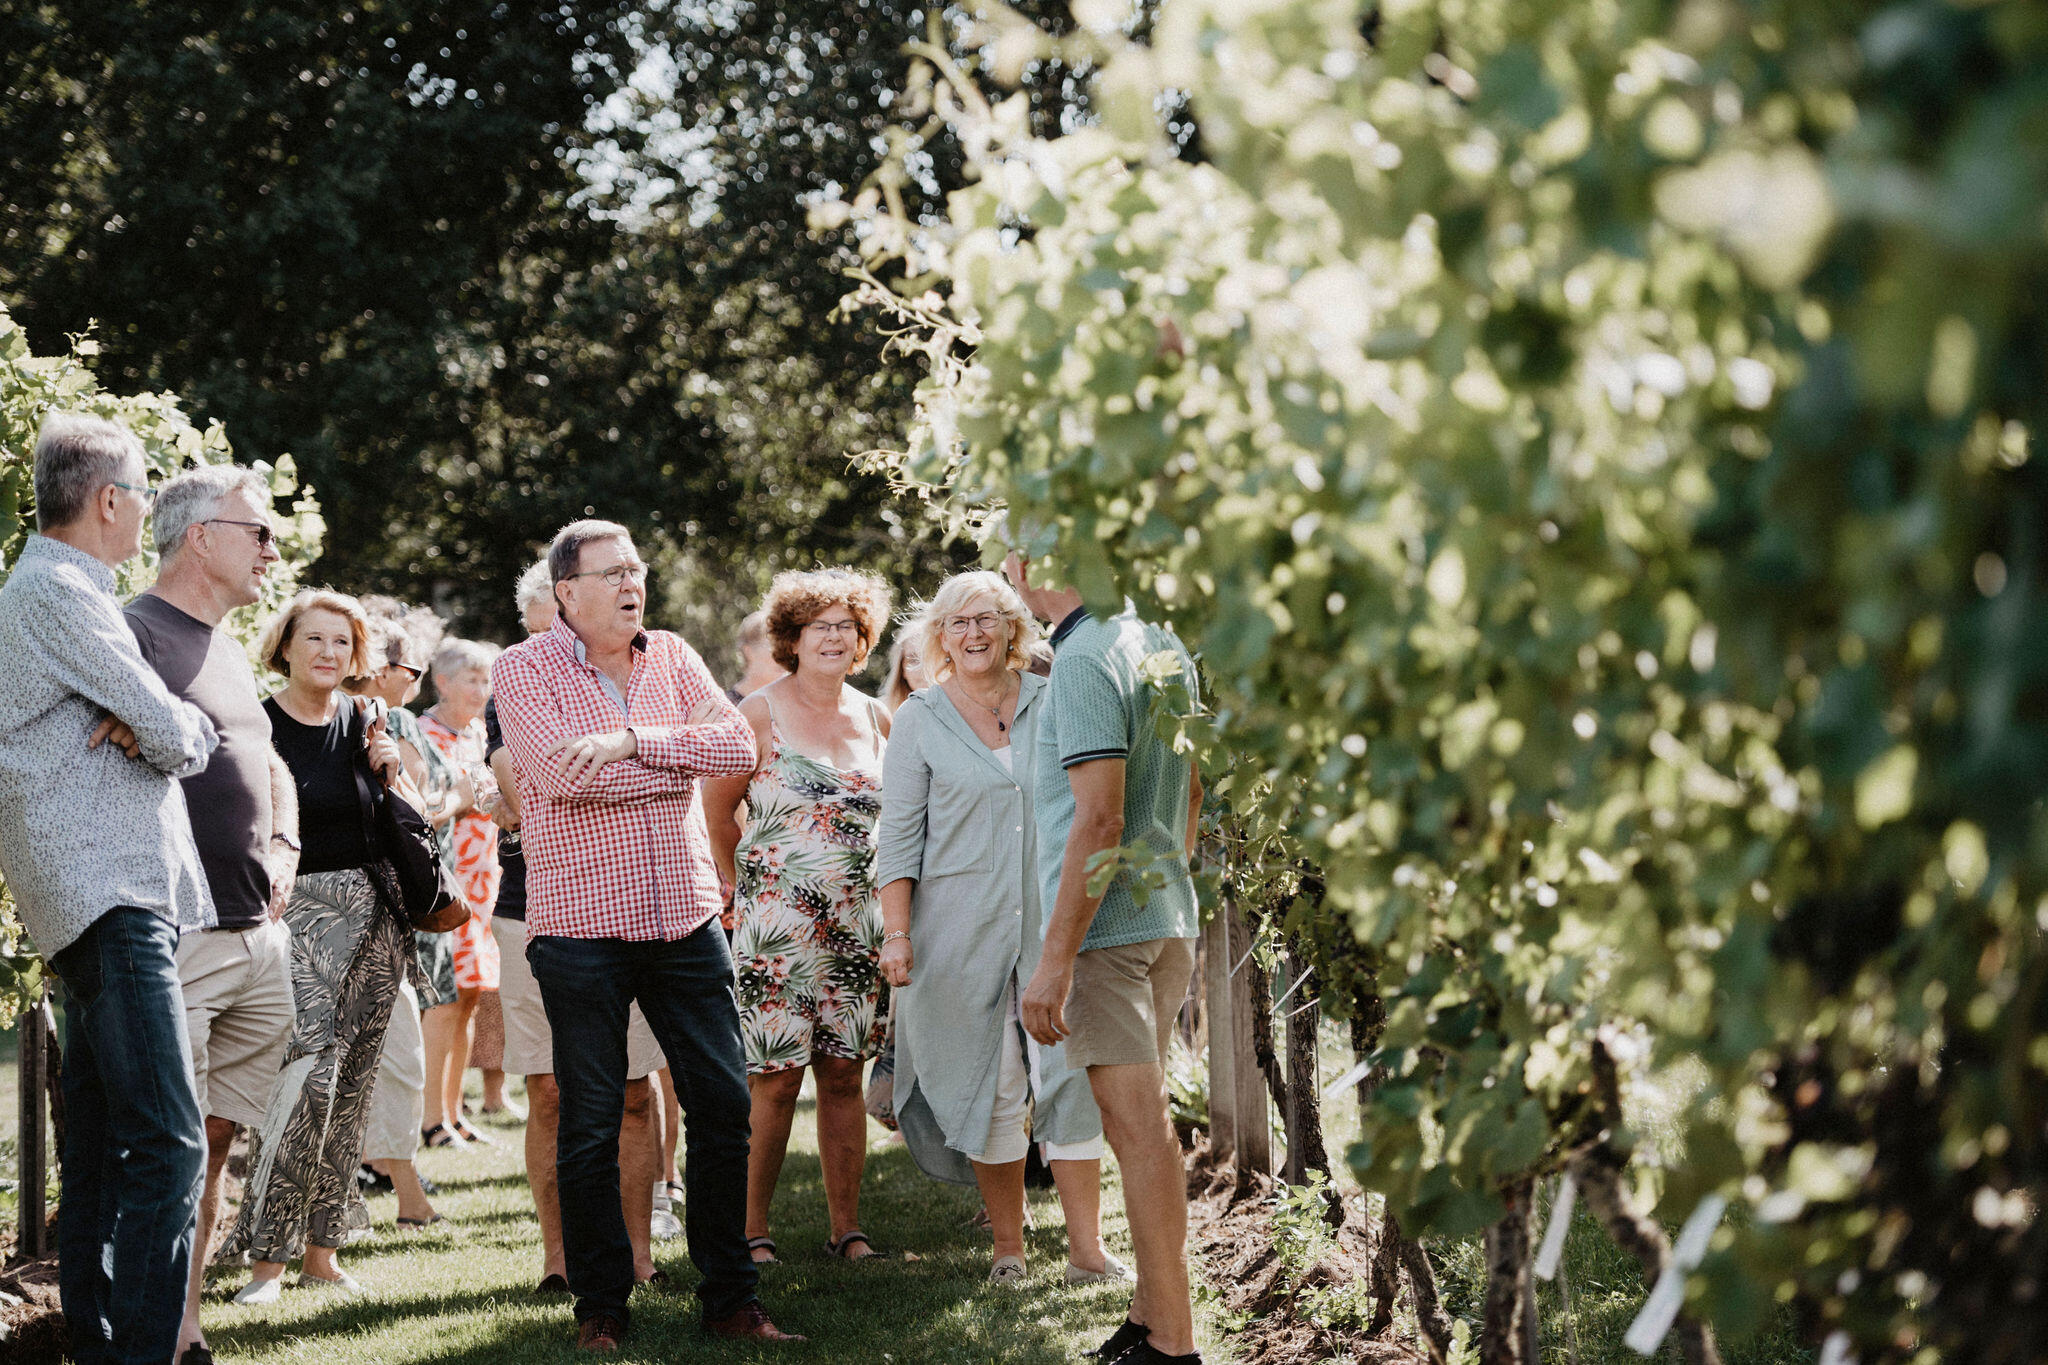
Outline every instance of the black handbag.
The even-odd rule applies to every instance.
[[[370,767],[367,752],[368,714],[359,706],[354,731],[355,745],[353,766],[367,843],[373,855],[387,862],[392,872],[401,915],[414,930],[439,933],[458,926],[469,910],[439,854],[438,844],[428,820],[404,798],[386,788]],[[462,915],[448,914],[452,906],[461,906]]]

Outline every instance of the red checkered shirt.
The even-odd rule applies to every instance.
[[[528,934],[646,941],[682,939],[720,912],[719,886],[698,791],[698,778],[753,772],[758,761],[754,730],[718,687],[698,654],[677,636],[664,631],[644,631],[636,640],[623,715],[595,667],[579,658],[577,636],[559,616],[552,629],[508,649],[493,665],[492,678],[500,723],[516,769],[528,879]],[[607,763],[583,788],[572,791],[546,753],[562,738],[614,732],[631,727],[639,749],[635,758]],[[722,713],[715,722],[693,726],[684,721],[706,698],[718,700]]]

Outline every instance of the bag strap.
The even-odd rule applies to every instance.
[[[367,718],[363,709],[350,697],[346,702],[353,714],[346,732],[351,748],[349,765],[356,789],[366,848],[372,851],[373,857],[381,847],[376,820],[377,798],[370,775],[367,751]]]

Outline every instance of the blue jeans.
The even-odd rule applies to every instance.
[[[550,1024],[560,1102],[557,1171],[565,1262],[579,1323],[601,1312],[628,1322],[627,1300],[634,1283],[633,1260],[619,1197],[618,1149],[627,1071],[626,1037],[629,1003],[637,1000],[675,1078],[684,1124],[687,1247],[701,1278],[698,1291],[706,1319],[727,1317],[755,1299],[758,1271],[745,1245],[745,1204],[750,1133],[750,1106],[730,953],[716,917],[680,942],[535,936],[527,946],[528,957]]]
[[[172,1358],[181,1321],[204,1171],[205,1145],[176,960],[177,928],[145,909],[117,906],[51,959],[66,993],[62,1081],[65,1110],[58,1234],[60,1292],[74,1358],[83,1365],[161,1365]]]

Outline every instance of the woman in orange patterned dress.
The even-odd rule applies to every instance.
[[[470,776],[481,805],[458,816],[453,826],[454,867],[472,918],[452,933],[457,1000],[428,1013],[428,1021],[449,1033],[448,1046],[440,1051],[441,1073],[428,1075],[425,1141],[437,1146],[445,1133],[466,1141],[489,1141],[468,1124],[462,1113],[462,1086],[469,1059],[476,1008],[483,992],[498,989],[500,957],[490,924],[499,884],[498,829],[487,812],[496,788],[485,767],[485,730],[482,714],[490,692],[489,669],[497,651],[492,646],[452,638],[441,643],[430,670],[439,700],[420,717],[420,729],[428,741],[453,765]],[[453,1012],[444,1020],[433,1019],[443,1011]]]

